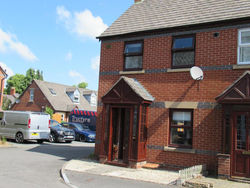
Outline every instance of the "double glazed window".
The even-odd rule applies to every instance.
[[[143,43],[142,41],[136,42],[129,42],[125,43],[124,56],[124,62],[125,60],[124,66],[124,70],[141,70],[142,68],[143,50]]]
[[[239,31],[238,50],[238,64],[250,64],[250,29],[244,29]]]
[[[34,88],[31,88],[30,91],[30,97],[29,101],[32,102],[34,101]]]
[[[170,113],[170,145],[173,146],[178,147],[182,147],[191,148],[192,146],[192,142],[193,122],[193,112],[190,110],[171,110]]]
[[[172,68],[188,68],[193,66],[194,65],[195,53],[195,38],[192,34],[192,36],[175,37],[173,38],[172,51]]]

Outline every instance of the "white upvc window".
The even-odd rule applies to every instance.
[[[34,101],[34,88],[31,88],[30,91],[30,97],[29,101],[32,102]]]
[[[239,30],[238,37],[239,37],[238,40],[238,64],[250,64],[250,28],[246,29],[243,29]]]

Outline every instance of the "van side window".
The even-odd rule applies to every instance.
[[[3,118],[3,112],[0,112],[0,120],[4,119]]]

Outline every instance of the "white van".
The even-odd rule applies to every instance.
[[[15,111],[2,111],[4,112],[0,112],[0,136],[2,136],[9,139],[15,139],[17,143],[22,143],[26,140],[37,140],[38,143],[41,143],[49,138],[50,131],[49,124],[50,115],[41,112],[37,112]]]

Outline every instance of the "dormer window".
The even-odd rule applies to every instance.
[[[49,88],[50,91],[53,96],[56,96],[56,93],[53,88]]]
[[[78,96],[74,96],[74,102],[79,103],[79,97]]]

